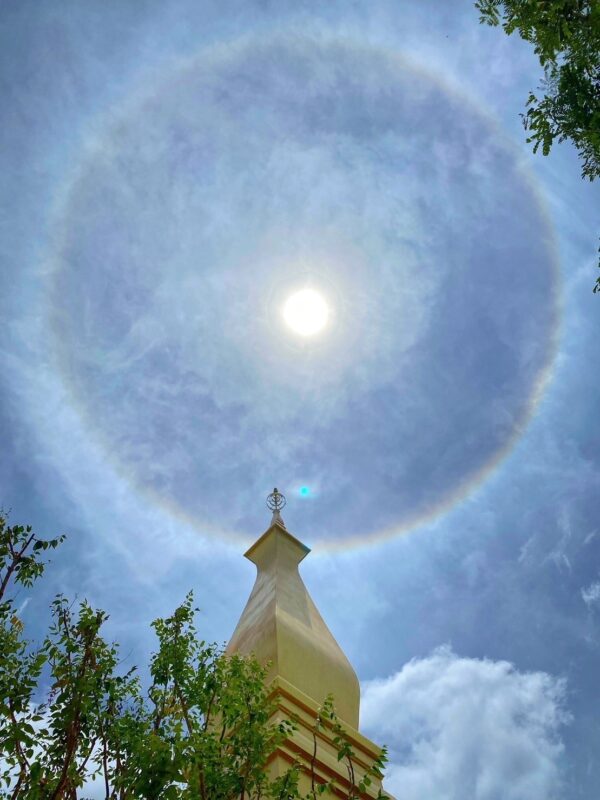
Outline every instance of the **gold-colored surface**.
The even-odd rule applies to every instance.
[[[339,718],[354,729],[358,729],[360,690],[358,679],[352,667],[323,620],[309,594],[299,574],[298,566],[309,550],[276,521],[266,532],[245,554],[257,566],[258,574],[252,592],[228,646],[228,651],[255,655],[260,663],[271,663],[268,680],[279,676],[320,705],[328,694],[333,695]]]
[[[274,720],[295,719],[298,729],[277,751],[269,764],[269,770],[273,776],[281,775],[295,762],[300,768],[299,788],[303,794],[309,791],[313,780],[316,784],[334,781],[333,796],[347,799],[353,782],[355,789],[380,753],[380,748],[358,732],[345,725],[345,732],[353,753],[351,759],[338,760],[338,751],[333,742],[333,734],[330,728],[323,727],[315,731],[318,706],[314,701],[283,680],[275,678],[271,686],[271,695],[278,706]],[[372,782],[360,796],[366,800],[376,797],[382,787],[380,779],[372,778]]]
[[[283,775],[293,762],[300,767],[299,787],[302,793],[310,791],[313,779],[317,784],[334,780],[333,796],[347,798],[353,781],[356,786],[381,752],[380,748],[358,732],[360,688],[355,672],[320,615],[299,574],[298,565],[310,550],[287,531],[279,515],[274,515],[271,526],[245,554],[257,567],[257,576],[253,589],[227,649],[228,653],[253,654],[262,665],[270,662],[267,684],[276,706],[274,720],[294,719],[298,728],[274,754],[267,766],[272,777]],[[338,760],[332,732],[327,726],[315,733],[315,723],[319,706],[329,694],[333,695],[335,707],[353,752],[350,765],[347,759]],[[376,798],[382,782],[374,777],[371,784],[361,796],[365,800]]]

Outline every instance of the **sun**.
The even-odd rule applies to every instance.
[[[308,288],[296,292],[289,297],[283,307],[283,316],[286,323],[294,332],[306,337],[312,336],[320,331],[326,326],[329,316],[329,308],[324,298],[319,292]]]

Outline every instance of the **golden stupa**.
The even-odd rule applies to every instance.
[[[327,726],[320,729],[317,738],[317,753],[314,759],[314,726],[317,713],[327,695],[333,695],[336,711],[354,754],[352,761],[355,787],[381,753],[381,749],[359,733],[360,685],[354,670],[319,613],[302,580],[298,567],[310,550],[287,530],[279,511],[285,500],[276,488],[270,497],[273,514],[270,526],[244,555],[257,566],[257,577],[248,601],[227,648],[228,652],[255,656],[261,664],[270,663],[267,681],[271,696],[276,700],[278,719],[297,718],[299,728],[275,753],[268,766],[272,776],[282,775],[293,762],[301,765],[300,790],[309,791],[311,764],[317,782],[335,781],[334,795],[346,798],[352,786],[346,762],[338,760],[332,732]],[[365,792],[357,796],[368,798],[377,797],[382,782],[374,778]]]

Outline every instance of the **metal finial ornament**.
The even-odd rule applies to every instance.
[[[286,499],[284,495],[278,491],[279,490],[275,487],[272,493],[269,494],[266,501],[267,506],[272,512],[277,513],[286,505]]]

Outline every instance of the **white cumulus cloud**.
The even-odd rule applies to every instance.
[[[564,746],[560,738],[560,728],[570,720],[565,707],[566,681],[543,672],[521,673],[508,662],[458,657],[449,647],[441,647],[426,658],[412,661],[391,677],[367,682],[363,687],[361,728],[374,740],[388,743],[390,754],[386,784],[388,790],[404,800],[550,800],[561,796],[561,762]]]

